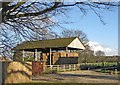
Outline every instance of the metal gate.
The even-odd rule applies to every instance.
[[[32,64],[32,75],[34,76],[39,75],[43,73],[43,64],[39,61],[33,61]]]

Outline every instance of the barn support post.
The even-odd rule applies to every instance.
[[[35,49],[35,61],[37,61],[37,49]]]
[[[25,53],[24,49],[22,52],[23,56],[23,60],[24,62]]]
[[[52,67],[51,62],[51,47],[50,50],[50,69]]]

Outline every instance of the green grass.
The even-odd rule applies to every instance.
[[[24,61],[34,61],[34,57],[26,57],[25,56]]]
[[[117,62],[103,62],[105,63],[101,62],[97,62],[99,63],[86,63],[86,65],[95,66],[103,66],[104,63],[104,66],[112,66],[117,65]],[[80,65],[85,65],[85,63],[81,63]]]
[[[99,69],[100,70],[96,70],[96,72],[107,73],[116,74],[115,70],[111,70]],[[117,74],[120,74],[120,71],[117,71]]]

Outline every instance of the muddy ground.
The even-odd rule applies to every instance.
[[[44,74],[39,76],[33,77],[33,81],[31,82],[36,82],[51,83],[57,83],[55,82],[60,83],[118,83],[118,75],[116,74],[100,73],[92,71],[87,71],[89,70],[85,71],[83,70],[81,71],[76,71],[62,72],[54,74]]]

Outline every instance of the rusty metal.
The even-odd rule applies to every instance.
[[[33,61],[32,64],[32,75],[34,76],[39,75],[43,73],[43,64],[39,61]]]

